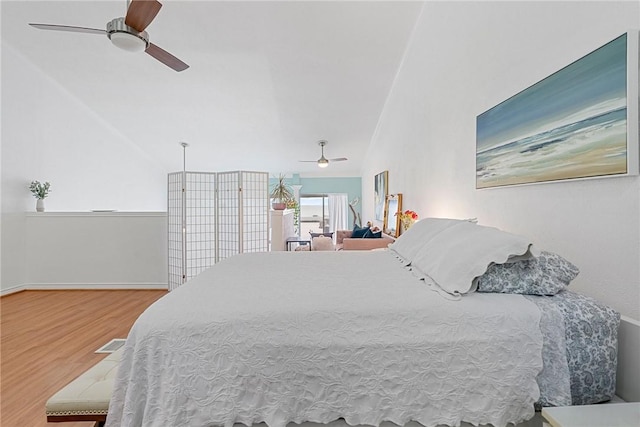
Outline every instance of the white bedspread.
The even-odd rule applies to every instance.
[[[462,421],[499,426],[533,417],[533,405],[539,395],[536,376],[542,367],[541,352],[542,344],[537,307],[520,295],[471,293],[458,301],[447,301],[402,267],[389,251],[281,252],[238,255],[225,260],[156,302],[140,316],[128,336],[107,419],[107,427],[184,426],[192,427],[265,422],[271,427],[283,427],[286,423],[309,421],[326,423],[342,417],[350,424],[378,425],[385,420],[401,425],[414,420],[428,427],[443,424],[457,426]]]

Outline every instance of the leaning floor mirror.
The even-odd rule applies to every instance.
[[[402,194],[398,193],[399,194],[391,194],[386,196],[384,209],[383,232],[388,235],[395,237],[399,237],[400,227],[400,214],[402,211]]]

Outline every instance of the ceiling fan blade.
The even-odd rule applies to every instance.
[[[315,160],[299,160],[299,162],[305,162],[316,163],[319,161]]]
[[[149,45],[145,52],[159,61],[173,69],[178,72],[182,71],[190,67],[188,65],[169,53],[150,42]]]
[[[153,21],[162,6],[163,5],[156,0],[131,0],[125,19],[125,24],[130,27],[131,27],[140,32],[144,31],[149,24]]]
[[[71,32],[75,32],[105,35],[107,30],[82,27],[61,25],[47,24],[29,23],[29,25],[35,28],[45,30],[50,30]]]
[[[341,158],[337,158],[327,159],[330,161],[345,161],[349,159],[342,157]]]

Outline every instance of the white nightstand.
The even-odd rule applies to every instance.
[[[542,416],[547,421],[543,421],[543,427],[640,427],[640,403],[612,403],[592,405],[560,407],[551,407],[542,409]]]

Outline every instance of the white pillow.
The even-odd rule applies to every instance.
[[[325,251],[329,250],[330,251],[334,250],[333,242],[331,237],[323,236],[312,237],[312,251]]]
[[[464,221],[460,222],[444,229],[426,244],[412,260],[411,266],[421,277],[428,276],[441,288],[448,293],[455,295],[475,291],[477,287],[476,278],[484,274],[489,266],[493,263],[500,264],[507,262],[513,257],[520,259],[532,258],[538,254],[530,240],[524,237],[505,232],[493,227],[482,226]]]
[[[426,218],[416,222],[407,230],[402,233],[389,247],[401,260],[405,266],[410,264],[414,258],[425,245],[438,234],[444,230],[465,220],[441,218]]]

